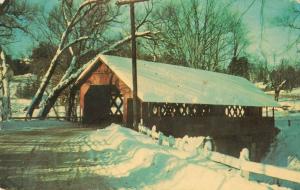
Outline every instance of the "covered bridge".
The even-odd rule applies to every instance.
[[[251,146],[262,137],[269,143],[276,132],[274,125],[274,107],[279,106],[276,102],[253,84],[244,78],[230,75],[196,69],[167,64],[137,60],[137,66],[138,80],[139,118],[143,120],[145,125],[149,127],[156,125],[158,130],[176,137],[181,137],[185,135],[193,136],[204,135],[209,135],[221,142],[225,139],[227,144],[231,144],[227,139],[233,139],[231,143],[236,144],[236,140],[251,142]],[[83,122],[90,123],[109,122],[122,123],[132,127],[132,70],[131,59],[115,56],[99,55],[91,65],[82,73],[77,82],[80,86],[80,105]]]

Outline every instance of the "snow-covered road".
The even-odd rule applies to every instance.
[[[239,176],[239,172],[225,166],[209,161],[196,150],[188,152],[164,146],[158,146],[155,140],[131,130],[116,125],[112,125],[104,129],[80,128],[69,123],[54,121],[41,121],[19,122],[12,121],[7,123],[2,123],[2,129],[0,133],[0,187],[10,189],[158,189],[162,190],[175,189],[185,190],[198,189],[207,189],[211,190],[218,189],[259,189],[282,189],[277,187],[248,181]]]
[[[82,128],[74,128],[68,123],[53,121],[42,122],[38,121],[32,121],[30,122],[14,122],[6,123],[0,132],[0,187],[4,188],[29,189],[83,189],[95,187],[105,187],[100,178],[79,170],[81,166],[88,167],[97,164],[96,160],[89,161],[87,152],[83,153],[83,149],[86,145],[86,139],[93,131]]]

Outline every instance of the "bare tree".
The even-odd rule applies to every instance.
[[[281,15],[282,16],[276,18],[275,23],[277,25],[281,27],[285,27],[290,28],[291,32],[295,35],[295,37],[288,46],[287,49],[288,50],[292,48],[295,48],[296,45],[300,43],[300,33],[299,35],[300,27],[300,10],[299,3],[295,1],[291,2],[290,1],[290,5],[288,8],[285,12],[285,13]]]
[[[26,0],[4,0],[0,6],[0,45],[4,45],[8,43],[11,43],[14,39],[13,40],[15,33],[14,31],[19,30],[23,32],[30,33],[27,29],[28,23],[32,21],[36,12],[37,8],[37,7],[28,4]]]
[[[46,99],[43,101],[41,109],[39,113],[39,117],[43,119],[44,118],[46,117],[50,110],[53,106],[58,97],[63,91],[64,90],[75,82],[75,81],[86,68],[92,64],[97,64],[97,60],[95,58],[99,57],[97,56],[96,56],[78,69],[74,69],[74,65],[72,66],[75,62],[76,56],[73,56],[73,58],[71,66],[70,66],[65,74],[62,78],[60,82],[54,87]],[[127,36],[129,37],[126,37],[122,40],[116,42],[107,49],[99,53],[102,54],[107,54],[111,52],[117,50],[115,49],[131,41],[131,36]],[[151,37],[151,36],[156,34],[149,31],[148,31],[140,33],[136,33],[137,38],[138,37]],[[72,88],[77,88],[77,86],[76,86]],[[72,89],[70,93],[73,93]],[[69,105],[70,108],[73,105]],[[68,100],[71,101],[73,100]]]
[[[290,91],[295,87],[297,86],[297,73],[295,67],[290,64],[288,59],[282,59],[281,62],[281,64],[275,67],[270,73],[270,77],[268,85],[268,87],[274,90],[274,97],[276,101],[278,101],[281,90],[285,90]]]
[[[5,45],[14,41],[15,30],[19,30],[26,33],[29,33],[27,29],[27,25],[26,23],[32,20],[36,10],[36,7],[27,5],[26,0],[18,0],[20,1],[12,0],[5,0],[0,2],[0,51],[1,55],[0,64],[0,82],[1,106],[0,110],[1,114],[1,119],[4,120],[8,119],[11,115],[10,100],[10,91],[9,86],[10,78],[12,77],[13,73],[9,65],[7,60],[7,56],[4,50]]]
[[[63,0],[59,9],[58,14],[53,13],[52,17],[54,17],[58,20],[53,24],[53,18],[50,26],[50,36],[57,36],[62,33],[57,50],[46,74],[43,79],[42,84],[36,94],[27,112],[27,116],[31,117],[36,106],[40,104],[41,108],[38,115],[42,118],[45,118],[62,92],[67,88],[74,83],[81,73],[94,60],[88,61],[85,65],[80,64],[87,58],[86,55],[91,54],[90,56],[96,56],[96,54],[91,52],[111,53],[131,40],[131,36],[124,37],[118,40],[110,39],[110,35],[106,35],[105,31],[114,23],[116,23],[116,19],[119,13],[117,8],[115,12],[110,6],[110,1],[86,1],[78,7],[70,1]],[[58,64],[58,60],[64,52],[68,52],[72,58],[68,66],[63,75],[55,87],[50,92],[46,98],[42,100],[43,93],[48,85],[51,78]],[[147,32],[136,32],[138,37],[150,38],[157,33]],[[71,89],[70,92],[69,97],[73,97],[73,92]],[[73,100],[69,100],[69,102],[74,102]],[[69,43],[65,42],[69,39]]]
[[[148,26],[151,28],[155,28],[161,31],[161,36],[162,40],[157,49],[159,60],[191,67],[214,71],[219,70],[223,63],[228,62],[235,55],[242,51],[246,46],[243,40],[245,39],[245,30],[241,30],[242,25],[236,14],[231,13],[227,6],[215,0],[188,0],[190,1],[173,2],[169,2],[157,9],[155,9],[155,13],[153,14],[154,20],[159,20],[158,24]]]
[[[73,46],[89,39],[92,39],[93,36],[85,35],[76,36],[78,29],[82,29],[77,25],[83,22],[80,22],[89,14],[94,11],[99,9],[102,11],[104,6],[110,1],[106,0],[101,1],[97,0],[89,0],[83,2],[74,13],[75,14],[70,13],[70,18],[68,18],[67,14],[64,14],[65,24],[66,22],[66,27],[61,36],[59,44],[55,54],[45,75],[42,80],[41,84],[38,90],[33,98],[31,103],[28,108],[26,115],[27,117],[31,118],[34,110],[39,104],[54,72],[59,62],[58,62],[61,55],[67,50],[71,52],[74,56]],[[62,1],[62,5],[63,7],[66,1]],[[62,8],[63,13],[65,8]]]

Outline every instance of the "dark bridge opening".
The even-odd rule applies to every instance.
[[[83,122],[89,124],[112,123],[112,122],[117,123],[122,123],[123,113],[123,97],[119,90],[113,85],[91,85],[88,90],[84,97],[85,105],[83,111]]]

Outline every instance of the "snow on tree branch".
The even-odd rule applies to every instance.
[[[75,40],[74,40],[66,45],[61,51],[61,52],[65,52],[64,51],[77,43],[78,43],[85,40],[91,39],[93,39],[88,36],[83,36],[85,37],[81,37]]]
[[[128,43],[131,39],[131,35],[130,35],[119,41],[110,46],[107,50],[102,51],[101,54],[106,54],[111,52],[115,50],[116,50],[116,48],[121,46],[126,43]],[[146,31],[144,32],[136,32],[136,37],[147,37],[149,39],[154,38],[152,37],[160,32],[156,32]]]
[[[108,49],[101,52],[96,56],[85,64],[80,67],[79,69],[75,70],[75,66],[78,59],[80,59],[76,56],[73,56],[71,63],[65,74],[60,81],[57,86],[55,86],[48,96],[42,103],[42,107],[40,111],[38,116],[43,119],[45,118],[54,104],[61,92],[73,83],[74,83],[74,88],[78,87],[82,81],[81,82],[80,77],[83,73],[88,67],[94,68],[100,64],[98,60],[99,55],[104,54],[106,54],[115,50],[126,43],[130,42],[132,36],[128,36],[123,39],[111,45]],[[152,37],[159,33],[160,32],[156,32],[147,31],[143,32],[138,32],[136,33],[136,37]]]

